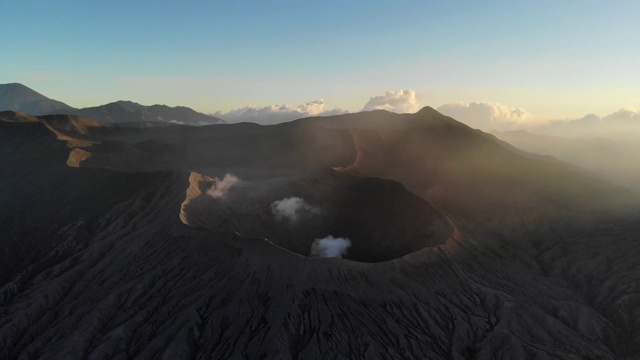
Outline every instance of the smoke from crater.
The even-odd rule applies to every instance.
[[[232,174],[226,173],[222,180],[215,178],[213,183],[207,192],[207,196],[208,195],[216,199],[221,199],[225,198],[230,188],[234,185],[240,181],[238,177]]]
[[[314,215],[318,215],[321,213],[320,209],[307,203],[304,199],[297,197],[291,197],[276,201],[274,201],[271,205],[272,212],[277,220],[283,221],[287,221],[294,223],[304,216]]]
[[[329,257],[336,257],[341,258],[346,255],[347,251],[351,246],[351,241],[347,238],[340,238],[342,237],[335,238],[331,235],[321,239],[315,239],[311,247],[311,256],[316,256],[324,258]]]

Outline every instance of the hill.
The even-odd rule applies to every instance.
[[[559,161],[527,154],[427,108],[415,114],[400,115],[379,111],[324,118],[309,118],[274,126],[227,124],[196,128],[178,125],[161,127],[99,126],[80,117],[31,117],[13,112],[0,115],[0,267],[0,358],[102,359],[115,358],[283,358],[422,358],[439,359],[462,358],[631,358],[640,351],[640,286],[638,201],[632,193],[590,177]],[[317,256],[312,247],[328,235],[353,240],[343,258]],[[90,155],[73,163],[68,159],[80,151]]]

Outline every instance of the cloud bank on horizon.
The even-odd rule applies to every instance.
[[[467,124],[472,127],[490,130],[509,130],[527,125],[533,116],[524,109],[509,107],[500,103],[480,102],[465,103],[457,102],[440,106],[437,110],[446,115],[454,118]],[[274,105],[261,107],[247,106],[224,113],[219,111],[212,115],[230,122],[253,122],[265,125],[275,124],[311,116],[325,116],[345,114],[350,112],[339,108],[328,110],[324,100],[318,99],[298,106],[286,105]],[[422,106],[413,88],[394,91],[388,91],[381,95],[371,97],[365,104],[361,111],[382,110],[397,113],[414,113],[420,110]]]
[[[628,108],[623,108],[610,114],[603,117],[600,117],[594,114],[589,114],[582,118],[575,121],[588,122],[595,122],[599,121],[606,122],[625,122],[636,123],[640,124],[640,110],[634,108],[626,107]]]
[[[589,114],[577,119],[557,121],[552,121],[542,125],[533,129],[534,132],[549,135],[578,137],[589,138],[602,138],[617,139],[636,143],[640,143],[640,110],[633,108],[623,108],[619,110],[602,117],[595,114]]]
[[[280,105],[272,105],[261,107],[250,105],[227,112],[218,111],[212,114],[214,116],[231,123],[242,122],[252,122],[264,125],[271,125],[307,117],[318,116],[329,116],[349,113],[350,111],[338,108],[328,109],[323,99],[317,99],[304,104],[295,106],[286,104]],[[415,91],[411,89],[405,89],[396,91],[388,91],[383,95],[371,97],[361,111],[378,110],[384,110],[397,113],[415,113],[422,107],[416,97]]]
[[[213,116],[221,118],[229,122],[252,122],[267,125],[290,121],[301,118],[315,116],[322,116],[339,115],[349,112],[340,108],[327,109],[323,99],[317,99],[302,105],[294,106],[285,104],[260,107],[250,105],[224,113],[220,111],[214,113]]]
[[[497,102],[458,102],[443,104],[435,109],[440,112],[472,127],[487,131],[531,130],[552,133],[554,129],[559,129],[580,125],[597,129],[596,124],[610,124],[625,123],[634,124],[640,127],[640,112],[632,108],[625,108],[603,117],[592,114],[587,115],[579,119],[570,119],[557,121],[537,119],[535,115],[524,109],[517,107],[513,107]],[[300,105],[274,105],[261,107],[247,106],[224,113],[219,111],[213,114],[229,122],[252,122],[265,125],[270,125],[306,117],[339,115],[349,113],[348,110],[337,108],[329,109],[323,99],[319,99]],[[360,111],[383,110],[396,113],[414,113],[420,110],[423,106],[418,99],[416,92],[412,89],[401,89],[403,90],[388,91],[381,95],[370,97]],[[590,134],[597,135],[595,130]]]

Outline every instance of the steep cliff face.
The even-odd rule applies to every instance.
[[[94,144],[81,148],[94,154],[75,168],[64,165],[73,149],[41,121],[0,121],[0,244],[3,251],[0,296],[0,359],[280,358],[285,359],[453,358],[504,359],[518,358],[601,359],[631,358],[640,352],[640,264],[640,214],[613,219],[606,202],[590,214],[579,196],[586,189],[599,196],[607,196],[609,187],[573,176],[561,168],[552,168],[570,182],[548,180],[544,176],[522,179],[529,165],[544,170],[544,165],[512,155],[485,158],[471,154],[474,147],[481,154],[501,153],[479,139],[450,137],[461,125],[449,125],[431,138],[426,129],[397,132],[402,123],[376,129],[364,129],[365,115],[325,119],[327,131],[298,138],[291,134],[312,133],[318,124],[306,125],[311,119],[280,127],[212,127],[197,134],[187,129],[172,139],[167,130],[90,127],[76,137]],[[278,223],[271,204],[294,196],[324,211],[308,213],[323,226],[294,227]],[[346,259],[308,257],[306,252],[317,231],[355,239]],[[145,144],[173,143],[161,157],[169,162],[136,163],[155,154]],[[525,199],[553,216],[538,217],[534,226],[522,226],[528,210]],[[491,183],[504,164],[522,167],[507,182]],[[198,157],[201,169],[181,162],[189,154],[217,148],[220,152]],[[240,178],[231,186],[210,194],[213,185],[223,181],[227,171]],[[553,201],[549,194],[561,193],[570,183],[582,187]],[[356,252],[356,241],[378,249],[376,253]],[[481,203],[499,188],[505,192],[488,205]],[[464,196],[479,191],[464,213]],[[260,152],[247,151],[240,144],[260,144]],[[308,242],[298,251],[288,242],[298,239]],[[500,227],[484,222],[495,211]],[[228,164],[238,150],[237,174]],[[452,226],[436,236],[441,220]],[[485,163],[455,164],[456,158]],[[280,155],[303,147],[307,153],[297,154]],[[315,155],[329,144],[335,145],[330,152]],[[426,233],[428,242],[411,248]],[[443,188],[439,198],[432,193],[435,185]],[[326,168],[354,165],[341,172]],[[450,145],[452,155],[436,152]],[[386,117],[375,112],[374,122]]]

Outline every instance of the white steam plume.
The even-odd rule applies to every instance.
[[[272,212],[277,220],[285,221],[286,220],[292,223],[297,222],[302,217],[308,215],[320,214],[320,209],[307,203],[304,199],[297,197],[291,197],[276,201],[274,201],[271,205]]]
[[[341,258],[345,255],[347,251],[351,246],[351,241],[347,238],[340,238],[342,237],[335,238],[331,235],[321,239],[315,239],[311,247],[311,256],[316,256],[324,258],[329,257],[336,257]]]
[[[397,113],[413,113],[418,111],[421,107],[418,100],[417,100],[415,91],[411,89],[405,89],[407,90],[391,91],[387,91],[384,95],[372,97],[369,100],[364,106],[363,111],[376,110],[385,110]]]
[[[221,199],[225,198],[230,188],[240,180],[234,174],[226,173],[222,180],[215,178],[211,188],[210,187],[206,194],[216,199]]]

